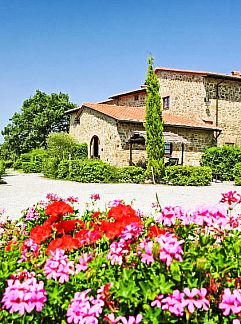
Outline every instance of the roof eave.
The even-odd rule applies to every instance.
[[[222,129],[220,128],[200,126],[188,125],[172,124],[168,123],[164,123],[164,126],[168,126],[172,127],[183,128],[198,129],[204,130],[215,131],[222,131]]]
[[[77,107],[66,111],[65,114],[68,114],[79,110],[80,108],[81,107]]]
[[[117,94],[114,95],[109,97],[109,99],[116,99],[120,97],[133,94],[142,92],[146,92],[146,88],[142,87],[144,88],[138,89],[137,89],[121,93]]]

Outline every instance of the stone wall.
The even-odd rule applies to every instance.
[[[218,87],[218,127],[222,128],[222,132],[218,139],[218,145],[231,144],[241,145],[241,134],[240,130],[241,120],[241,81],[223,80],[212,78],[206,78],[201,75],[181,72],[157,71],[157,75],[160,83],[160,93],[162,97],[170,96],[170,107],[169,112],[172,114],[182,116],[187,118],[191,118],[197,121],[204,121],[210,124],[216,125],[216,109],[217,85],[221,80],[222,82]],[[209,98],[211,103],[208,107],[205,102],[205,98]]]
[[[200,159],[205,148],[210,147],[215,145],[215,141],[213,131],[199,129],[183,128],[165,127],[165,131],[170,132],[176,133],[184,138],[190,142],[184,145],[184,166],[189,164],[194,165],[200,165]],[[181,144],[175,143],[173,147],[172,157],[176,157],[179,158],[179,164],[181,161]]]
[[[189,141],[189,143],[184,145],[184,164],[200,165],[200,159],[205,148],[213,146],[215,142],[213,131],[203,130],[199,129],[183,128],[168,127],[164,127],[164,131],[176,133]],[[132,131],[137,130],[141,131],[145,128],[139,124],[134,125],[132,124],[119,124],[118,127],[118,132],[120,136],[122,149],[123,151],[119,152],[119,165],[125,165],[126,161],[129,161],[129,145],[126,144],[130,136]],[[138,163],[144,161],[146,158],[146,152],[144,147],[139,145],[140,146],[133,146],[132,155],[134,163]],[[176,157],[179,158],[179,163],[181,163],[181,144],[173,144],[173,148],[172,157]]]
[[[204,85],[202,76],[198,75],[183,73],[175,72],[157,71],[157,75],[160,83],[160,95],[163,97],[170,96],[170,107],[168,111],[172,114],[181,116],[193,119],[199,121],[206,117],[207,117],[205,110],[205,103],[204,98],[206,97],[206,93]]]
[[[124,95],[120,97],[115,99],[115,104],[117,105],[121,105],[121,106],[125,105],[126,106],[141,107],[145,106],[146,92],[141,92],[143,93],[132,94],[128,95]]]
[[[218,87],[218,126],[222,128],[222,132],[218,140],[218,144],[236,144],[241,146],[241,135],[240,131],[241,121],[241,82],[236,81],[224,80],[218,85],[217,84],[220,80],[207,78],[204,82],[207,95],[211,102],[209,109],[209,114],[215,125],[216,121],[217,87]]]
[[[70,134],[77,139],[78,143],[87,143],[89,155],[90,158],[90,146],[91,140],[94,135],[98,136],[99,140],[99,145],[100,159],[108,163],[118,166],[124,166],[129,165],[130,153],[128,141],[133,131],[144,131],[144,126],[139,123],[118,123],[113,119],[88,108],[84,108],[79,120],[79,124],[75,124],[76,113],[71,113]],[[176,133],[188,140],[190,143],[185,145],[184,164],[189,164],[198,165],[200,158],[205,147],[211,146],[214,144],[213,133],[212,131],[184,128],[164,127],[164,131],[168,131]],[[132,152],[132,158],[134,163],[139,163],[145,161],[146,157],[145,146],[134,144]],[[181,163],[181,144],[173,144],[173,150],[172,157],[178,157]]]
[[[70,129],[70,135],[76,138],[79,143],[88,143],[88,154],[90,158],[90,146],[91,140],[94,135],[98,136],[99,140],[99,149],[100,159],[106,162],[110,163],[114,165],[118,164],[118,150],[121,146],[121,143],[119,135],[117,131],[116,122],[115,120],[100,113],[85,107],[79,119],[79,124],[75,124],[74,122],[76,115],[76,113],[71,114]]]

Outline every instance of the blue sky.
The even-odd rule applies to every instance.
[[[49,93],[60,91],[69,94],[71,101],[77,104],[86,101],[99,101],[113,94],[138,87],[144,82],[147,66],[147,57],[151,51],[155,66],[202,70],[225,73],[229,73],[233,70],[241,70],[241,25],[240,21],[241,11],[241,1],[237,0],[191,0],[174,0],[170,1],[154,0],[13,0],[0,0],[0,131],[15,112],[20,111],[23,101],[33,95],[36,89]],[[4,139],[0,135],[0,143]]]

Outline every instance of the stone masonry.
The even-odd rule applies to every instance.
[[[241,79],[235,81],[215,78],[205,77],[200,74],[158,70],[156,72],[160,82],[160,93],[162,97],[166,96],[170,96],[170,113],[181,116],[197,120],[201,120],[216,125],[216,105],[218,101],[218,122],[217,126],[221,128],[222,132],[218,140],[218,145],[231,144],[241,145],[241,135],[240,131],[241,119]],[[210,104],[209,106],[205,105],[207,100],[209,100]],[[218,87],[218,100],[217,99],[217,85]]]
[[[206,77],[199,73],[191,73],[183,71],[167,70],[157,69],[156,71],[160,84],[160,94],[162,98],[170,96],[170,105],[169,112],[172,114],[193,119],[197,121],[203,121],[209,124],[216,125],[216,106],[218,101],[218,126],[223,130],[217,141],[218,145],[229,144],[235,144],[241,146],[241,134],[240,130],[241,120],[241,77],[235,80]],[[146,92],[143,90],[139,93],[130,94],[126,93],[111,101],[111,104],[133,106],[137,107],[145,105]],[[218,100],[217,99],[217,86],[218,88]],[[209,106],[205,103],[209,101]]]
[[[157,68],[156,73],[160,83],[160,94],[162,98],[166,97],[170,97],[170,105],[168,111],[170,114],[187,118],[199,122],[204,122],[208,125],[216,126],[222,129],[222,131],[216,142],[213,130],[193,128],[169,126],[164,126],[164,130],[176,133],[189,141],[189,144],[185,144],[184,160],[184,164],[199,164],[202,153],[205,147],[227,144],[241,146],[241,134],[240,130],[241,120],[241,75],[235,77],[203,72],[176,70],[161,68]],[[97,136],[99,140],[99,155],[101,160],[117,166],[121,166],[128,165],[129,159],[129,146],[128,141],[132,132],[136,130],[141,131],[145,129],[142,123],[126,123],[118,121],[102,113],[89,108],[85,107],[79,119],[79,125],[75,120],[77,111],[71,113],[70,132],[80,143],[87,143],[89,148],[89,158],[91,155],[91,150],[90,143],[93,136]],[[145,107],[146,91],[145,87],[140,89],[113,96],[105,103],[118,106]],[[145,148],[138,145],[133,145],[133,150],[132,155],[134,164],[135,163],[145,160],[146,156]],[[173,144],[173,149],[172,156],[181,159],[181,144]]]
[[[99,151],[100,159],[108,163],[118,166],[125,166],[129,164],[130,153],[128,141],[133,131],[143,131],[144,127],[142,123],[132,123],[118,122],[114,119],[94,110],[85,107],[79,119],[79,124],[76,124],[75,120],[77,115],[77,112],[71,114],[70,129],[70,134],[74,137],[81,143],[87,143],[89,157],[91,157],[90,146],[91,140],[93,136],[97,136],[99,140]],[[164,131],[168,131],[176,133],[185,138],[189,141],[189,144],[185,144],[184,160],[184,164],[189,164],[198,165],[200,160],[201,154],[205,147],[213,145],[213,131],[197,129],[168,127],[164,126]],[[146,158],[145,146],[135,144],[133,146],[132,157],[134,163],[142,163]],[[172,156],[178,158],[181,162],[181,144],[174,144]]]

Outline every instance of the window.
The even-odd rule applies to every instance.
[[[168,97],[164,97],[163,100],[163,109],[167,109],[166,110],[170,108],[170,96],[166,96]]]
[[[134,98],[135,101],[138,101],[139,100],[139,96],[137,95],[135,95]]]
[[[164,146],[164,155],[166,156],[170,156],[172,153],[172,143],[165,143]]]
[[[74,121],[74,125],[79,125],[80,123],[80,119],[79,118],[75,118]]]

